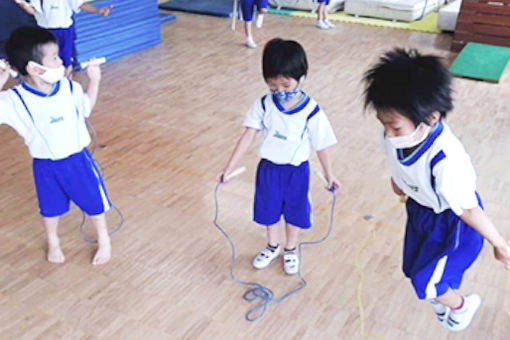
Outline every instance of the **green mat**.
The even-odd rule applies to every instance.
[[[506,47],[469,42],[463,49],[452,64],[449,71],[454,75],[464,77],[495,82],[499,82],[501,77],[510,57],[510,48]]]
[[[438,34],[442,32],[437,28],[437,18],[438,12],[433,11],[425,15],[421,21],[407,22],[393,21],[389,20],[365,17],[358,17],[341,12],[332,13],[328,14],[328,19],[339,22],[372,26],[398,29],[422,32]],[[317,15],[308,11],[304,11],[285,9],[278,10],[274,8],[269,8],[269,13],[274,14],[305,18],[316,19]]]

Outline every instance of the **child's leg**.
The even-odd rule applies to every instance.
[[[279,224],[276,224],[272,226],[269,226],[266,228],[268,243],[269,246],[277,247],[279,245],[280,229]]]
[[[320,4],[319,2],[317,13],[317,20],[320,21],[324,20],[324,16],[325,2],[321,2]]]
[[[245,35],[246,38],[252,38],[252,22],[250,21],[244,21],[244,25]]]
[[[274,224],[266,227],[267,236],[268,242],[267,246],[258,254],[257,254],[253,260],[253,266],[258,269],[262,269],[267,267],[270,263],[280,255],[281,248],[279,244],[279,236],[280,228],[278,224]]]
[[[65,261],[65,257],[61,249],[58,234],[58,228],[59,216],[54,217],[43,217],[43,221],[46,233],[47,238],[48,246],[47,260],[52,263],[62,263]]]
[[[264,14],[267,13],[268,4],[267,0],[259,0],[258,2],[257,0],[257,5],[258,13],[256,21],[256,27],[261,28],[263,24]]]
[[[299,258],[296,249],[299,231],[300,228],[287,223],[286,226],[286,245],[284,249],[283,262],[283,268],[285,272],[290,275],[296,274],[299,270]]]
[[[287,223],[286,226],[286,239],[285,250],[293,250],[296,248],[297,244],[298,237],[299,231],[300,228]]]
[[[446,293],[441,296],[436,298],[435,300],[443,305],[444,305],[450,308],[450,309],[454,309],[458,307],[462,304],[463,298],[461,294],[454,290],[449,289]]]
[[[106,220],[104,212],[100,215],[90,216],[92,222],[96,229],[98,242],[98,248],[92,262],[93,265],[99,265],[107,263],[111,257],[111,245],[110,238],[108,232]]]

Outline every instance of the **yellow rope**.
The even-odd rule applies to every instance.
[[[378,219],[375,219],[371,216],[365,216],[364,219],[370,222],[370,226],[369,235],[365,239],[356,254],[355,263],[356,269],[360,278],[357,288],[357,299],[360,321],[360,333],[363,338],[373,338],[386,339],[385,336],[374,333],[366,333],[365,328],[365,320],[363,298],[363,290],[366,275],[361,264],[361,257],[364,251],[375,239],[377,230],[384,225],[381,221],[382,218],[390,214],[401,207],[403,202],[405,202],[405,197],[403,197],[400,202],[383,212]]]
[[[396,204],[382,213],[379,218],[376,219],[371,216],[365,216],[364,219],[370,223],[369,235],[365,239],[356,254],[355,261],[355,266],[360,279],[357,289],[357,300],[360,319],[360,333],[363,338],[370,338],[387,339],[385,336],[374,333],[366,333],[365,328],[365,319],[363,299],[363,288],[366,280],[366,276],[361,263],[361,257],[364,251],[375,239],[377,230],[384,225],[394,232],[396,231],[391,226],[383,224],[382,219],[396,210],[399,209],[406,200],[406,196],[402,196],[399,203]],[[504,309],[507,316],[510,320],[510,266],[505,267],[508,272],[509,272],[504,302]]]
[[[505,303],[504,303],[506,315],[510,320],[510,266],[506,266],[505,269],[509,272],[508,275],[506,291],[505,296]]]

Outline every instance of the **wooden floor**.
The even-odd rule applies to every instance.
[[[67,262],[63,265],[49,265],[45,260],[44,236],[33,188],[30,159],[22,140],[7,126],[0,129],[0,339],[362,339],[356,291],[359,281],[354,258],[373,226],[362,217],[369,214],[379,221],[377,234],[360,258],[367,279],[362,293],[367,331],[392,340],[437,339],[509,339],[510,320],[503,311],[508,275],[494,259],[489,246],[465,277],[463,292],[477,291],[485,300],[471,327],[460,334],[450,334],[437,323],[429,303],[416,300],[412,287],[400,270],[404,217],[403,208],[384,215],[398,201],[390,191],[388,170],[377,139],[381,128],[372,114],[363,115],[361,76],[383,51],[396,46],[413,47],[449,58],[450,37],[343,24],[334,30],[318,31],[310,20],[268,15],[264,28],[256,33],[258,41],[277,36],[299,40],[308,52],[310,72],[304,87],[328,113],[340,142],[331,151],[335,172],[344,185],[335,212],[335,225],[330,239],[322,246],[305,248],[303,272],[309,283],[308,288],[281,305],[271,305],[264,319],[254,324],[243,320],[250,304],[241,300],[244,290],[229,280],[229,246],[212,224],[214,176],[223,166],[241,132],[242,117],[253,101],[267,90],[261,75],[261,49],[244,49],[242,32],[231,33],[227,19],[179,13],[178,21],[163,26],[163,45],[105,65],[100,98],[91,120],[98,133],[100,146],[95,155],[102,165],[111,199],[125,213],[125,228],[113,238],[114,254],[110,264],[97,268],[89,265],[94,250],[79,239],[77,229],[81,216],[75,208],[63,218],[60,231]],[[506,237],[510,238],[508,199],[510,188],[510,119],[510,80],[507,76],[499,85],[455,79],[455,108],[448,121],[469,151],[479,176],[479,188],[490,216]],[[250,221],[257,158],[255,150],[243,162],[249,170],[220,191],[220,221],[233,238],[238,250],[237,275],[242,279],[259,281],[272,287],[278,296],[299,284],[297,278],[284,275],[279,261],[261,272],[251,268],[251,259],[265,244],[265,230]],[[300,238],[308,241],[320,237],[326,230],[330,197],[316,177],[311,178],[316,224]],[[116,214],[108,213],[110,228],[118,222]],[[316,156],[312,155],[312,165],[318,167]]]

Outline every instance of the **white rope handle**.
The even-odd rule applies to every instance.
[[[84,69],[88,67],[89,66],[102,64],[106,62],[106,58],[104,57],[100,57],[102,58],[93,58],[81,63],[80,66]]]
[[[246,171],[246,167],[243,166],[243,167],[238,168],[234,170],[228,174],[224,175],[224,181],[227,181],[245,172]]]

